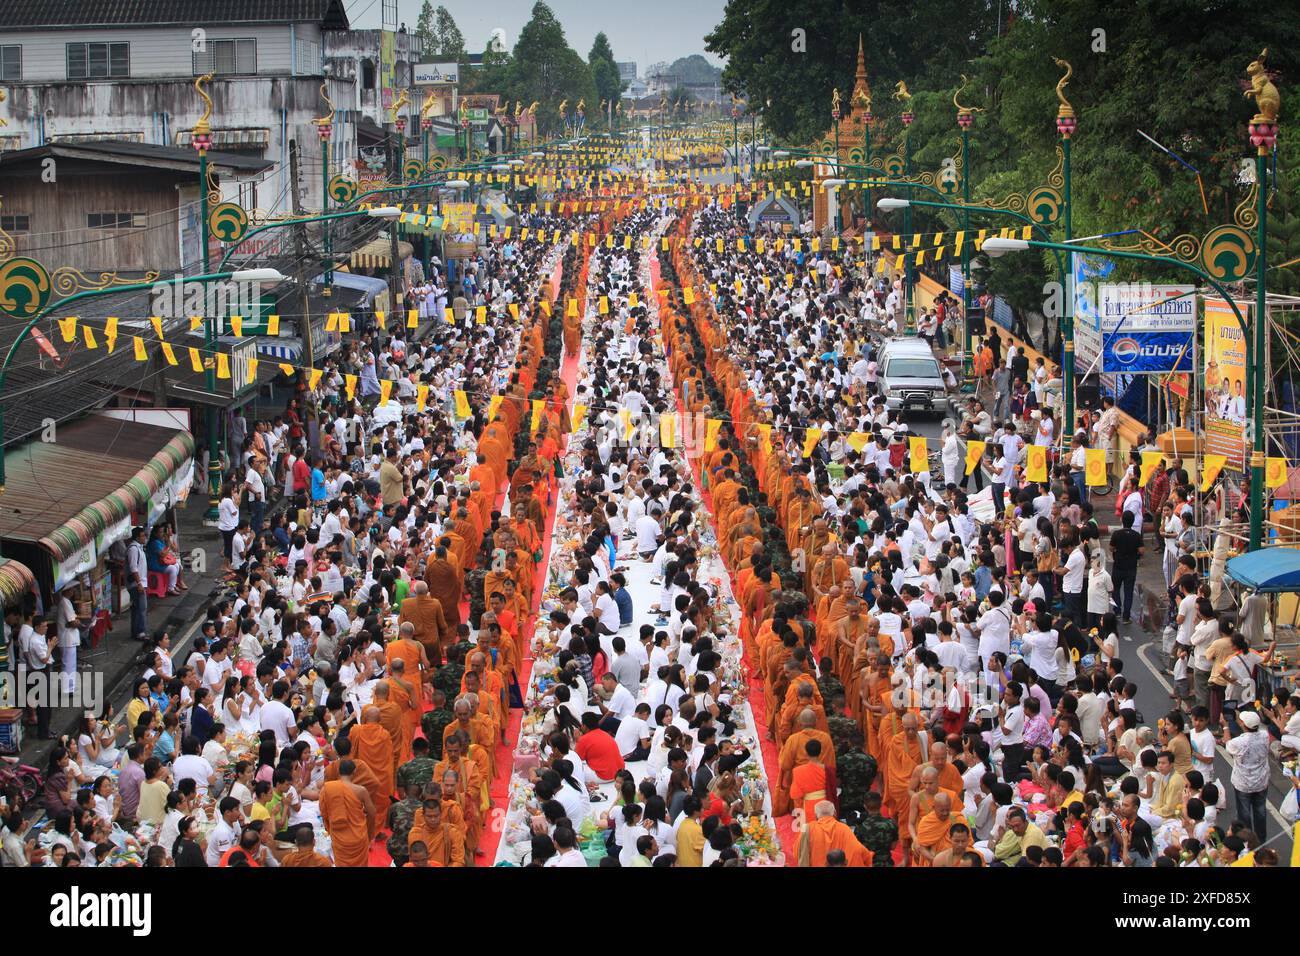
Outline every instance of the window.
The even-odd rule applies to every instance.
[[[257,73],[256,50],[256,39],[207,39],[206,44],[206,51],[192,53],[193,73],[198,76],[210,73],[218,75],[249,75]]]
[[[129,43],[66,43],[67,65],[67,79],[72,80],[114,78],[124,78],[129,76]]]
[[[322,72],[320,44],[316,41],[298,39],[296,43],[296,73],[300,75],[320,75]]]
[[[27,215],[0,215],[0,231],[4,231],[10,233],[24,233],[30,231],[30,217]]]
[[[886,371],[887,376],[899,378],[931,379],[937,379],[941,378],[938,366],[934,359],[918,358],[897,358],[888,363]]]
[[[94,229],[116,229],[145,228],[147,224],[147,216],[143,213],[119,212],[96,212],[87,214],[87,228]]]
[[[20,81],[22,77],[22,45],[5,45],[0,47],[0,80],[7,81]]]

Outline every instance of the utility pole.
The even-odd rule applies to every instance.
[[[293,230],[297,254],[296,277],[301,299],[301,315],[298,324],[302,346],[301,362],[305,368],[314,368],[314,353],[311,315],[310,310],[308,278],[306,272],[309,249],[305,225],[296,225]],[[296,140],[291,140],[289,146],[291,189],[291,197],[294,216],[299,218],[302,214],[299,186],[299,155]]]

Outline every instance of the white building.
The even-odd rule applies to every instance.
[[[268,160],[277,164],[256,183],[244,184],[235,198],[248,208],[271,214],[291,211],[289,143],[296,140],[300,161],[299,196],[304,211],[322,207],[321,145],[314,120],[329,110],[321,94],[322,83],[335,111],[330,147],[330,173],[357,174],[358,147],[383,141],[387,117],[383,105],[411,83],[411,63],[418,60],[418,39],[398,31],[350,31],[343,0],[149,0],[4,0],[0,21],[0,83],[9,93],[0,107],[0,149],[31,148],[49,143],[120,139],[166,146],[189,145],[191,129],[205,108],[193,85],[196,77],[211,72],[213,150]],[[419,97],[412,90],[408,136],[418,129]]]

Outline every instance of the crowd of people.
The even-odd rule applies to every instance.
[[[1112,403],[1077,422],[1060,422],[1059,385],[1046,362],[989,335],[975,354],[976,393],[933,440],[881,393],[880,345],[907,332],[899,282],[835,245],[750,231],[732,203],[714,198],[687,207],[656,198],[597,215],[535,218],[553,243],[492,240],[451,284],[438,266],[412,294],[430,333],[366,327],[275,420],[255,422],[238,443],[219,502],[228,594],[215,601],[182,660],[167,633],[144,635],[153,646],[124,713],[91,716],[50,755],[39,835],[20,802],[10,802],[0,839],[3,865],[298,866],[1177,866],[1278,865],[1266,800],[1273,770],[1300,751],[1300,696],[1255,700],[1255,669],[1269,660],[1259,605],[1229,615],[1198,561],[1207,507],[1180,460],[1135,454],[1120,478],[1113,522],[1098,514],[1086,475],[1089,449],[1112,448],[1118,417]],[[1159,561],[1168,597],[1159,607],[1172,700],[1162,714],[1139,711],[1139,666],[1123,642],[1143,561]],[[955,364],[945,361],[963,317],[944,295],[915,320],[956,397]],[[185,588],[166,529],[139,528],[129,558]],[[1051,450],[1044,474],[1031,481],[1031,447]]]

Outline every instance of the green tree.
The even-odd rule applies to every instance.
[[[624,87],[614,57],[611,45],[605,33],[601,32],[596,35],[587,61],[590,68],[599,101],[618,102]]]
[[[426,58],[434,56],[441,45],[440,39],[435,26],[435,13],[431,0],[424,0],[417,21],[415,35],[421,40],[423,53]]]
[[[547,135],[560,127],[558,107],[564,100],[568,100],[567,111],[571,121],[579,102],[585,100],[589,116],[596,114],[599,101],[590,66],[568,44],[563,28],[548,5],[540,0],[533,5],[531,17],[521,31],[514,48],[507,94],[525,103],[538,102],[537,121],[541,135]]]
[[[451,14],[445,6],[440,5],[437,9],[435,15],[435,32],[438,39],[438,54],[443,60],[448,61],[464,62],[466,58],[466,50],[464,37]]]

